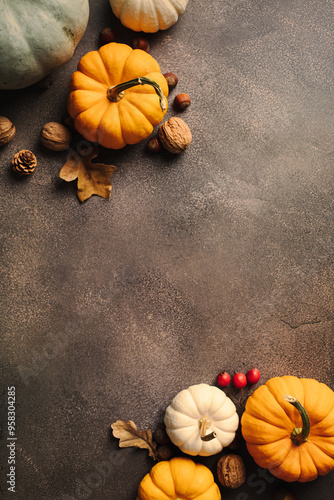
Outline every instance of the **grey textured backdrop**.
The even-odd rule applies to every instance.
[[[152,54],[160,64],[162,72],[175,72],[180,82],[168,100],[182,90],[192,97],[192,105],[182,116],[193,132],[193,143],[183,156],[149,156],[144,142],[117,152],[100,150],[100,158],[117,166],[110,200],[94,197],[81,205],[77,199],[75,186],[57,178],[67,153],[53,153],[41,147],[38,137],[44,122],[61,120],[65,112],[68,81],[82,54],[98,48],[98,32],[109,24],[118,31],[120,42],[131,43],[134,35],[113,16],[107,0],[93,1],[88,29],[72,60],[57,72],[53,86],[43,92],[35,87],[19,91],[1,92],[1,114],[10,118],[18,128],[16,138],[1,150],[1,268],[3,388],[17,386],[17,499],[30,500],[92,499],[97,500],[135,500],[138,484],[153,464],[144,451],[132,449],[119,450],[109,425],[117,419],[133,419],[140,428],[153,428],[162,420],[165,408],[177,391],[199,382],[213,383],[220,369],[243,371],[255,365],[262,371],[262,381],[281,374],[313,377],[333,387],[333,134],[333,2],[329,0],[190,0],[185,14],[171,29],[149,36]],[[270,499],[279,481],[260,477],[261,472],[244,450],[249,480],[239,490],[223,493],[226,500]],[[12,155],[23,148],[34,150],[40,164],[29,179],[16,179],[9,166]],[[290,486],[301,499],[331,498],[334,488],[333,473],[306,485]],[[214,469],[217,457],[201,460]],[[1,472],[5,497],[5,468]],[[171,105],[166,116],[176,115]]]

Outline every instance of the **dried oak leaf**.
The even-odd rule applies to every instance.
[[[100,163],[92,163],[92,159],[98,156],[98,149],[94,147],[92,151],[86,150],[71,153],[62,169],[60,170],[59,177],[68,182],[78,179],[77,184],[77,194],[80,201],[82,202],[89,198],[94,194],[104,198],[109,198],[111,193],[111,187],[110,176],[116,169],[116,167],[112,165],[107,165]]]
[[[133,421],[129,421],[125,422],[121,420],[117,420],[116,422],[111,425],[113,432],[114,437],[120,439],[119,444],[120,447],[133,447],[133,446],[149,450],[149,455],[155,460],[157,460],[157,451],[156,453],[157,444],[153,441],[152,436],[152,432],[149,430],[138,431],[137,427]]]

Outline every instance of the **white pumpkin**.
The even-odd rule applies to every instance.
[[[0,89],[17,89],[24,88],[37,82],[67,62],[72,56],[77,45],[85,32],[89,15],[89,0],[0,0]]]
[[[210,456],[218,453],[232,442],[239,424],[239,418],[234,404],[221,389],[205,384],[198,384],[183,390],[174,397],[166,411],[164,421],[167,433],[173,443],[180,448],[182,452],[194,456],[198,455],[205,456]]]
[[[188,0],[109,0],[114,14],[121,21],[123,25],[135,31],[141,31],[149,33],[157,32],[159,30],[164,30],[176,23],[179,17],[185,10]]]

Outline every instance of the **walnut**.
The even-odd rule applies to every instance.
[[[159,128],[158,132],[160,140],[165,149],[172,153],[179,154],[186,150],[190,144],[192,139],[192,135],[190,130],[187,124],[180,118],[176,117],[172,117],[167,121],[162,124]]]
[[[11,141],[14,137],[16,132],[16,128],[8,118],[1,116],[0,117],[0,146],[3,146]]]
[[[246,478],[246,474],[244,462],[240,456],[232,454],[228,454],[221,457],[217,464],[217,472],[218,478],[221,484],[225,487],[230,489],[234,489],[239,487],[245,482]]]
[[[61,124],[56,122],[49,122],[43,126],[41,131],[40,136],[41,141],[44,146],[51,150],[58,151],[64,151],[69,147],[72,137],[71,131],[68,128]]]

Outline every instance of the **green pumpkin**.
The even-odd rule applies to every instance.
[[[24,88],[37,82],[70,60],[77,45],[85,32],[89,15],[89,0],[0,0],[0,89],[17,89]]]

